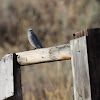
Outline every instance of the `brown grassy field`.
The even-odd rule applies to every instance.
[[[0,0],[0,57],[1,57],[8,53],[30,50],[34,48],[29,44],[27,37],[27,32],[28,28],[33,27],[34,31],[39,38],[43,46],[44,47],[48,47],[56,45],[64,44],[69,43],[69,42],[72,38],[72,34],[75,32],[85,29],[90,28],[99,27],[100,23],[100,1],[98,0],[45,0]],[[26,66],[22,67],[21,70],[22,72],[23,100],[72,100],[72,85],[73,87],[72,76],[71,63],[68,59],[68,61],[64,61],[56,62]]]

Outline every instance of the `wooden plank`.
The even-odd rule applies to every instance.
[[[91,100],[91,96],[90,81],[89,75],[88,62],[87,48],[86,41],[86,36],[82,36],[84,37],[81,37],[77,39],[73,40],[70,42],[71,46],[71,51],[72,55],[71,59],[72,63],[73,79],[74,85],[74,99],[77,100]]]
[[[94,29],[88,29],[87,32],[88,30],[87,44],[87,48],[88,56],[89,66],[90,78],[91,88],[91,92],[92,100],[100,100],[100,45],[99,47],[100,43],[100,28],[96,28]]]
[[[69,44],[65,44],[63,45],[57,46],[46,48],[39,49],[28,51],[16,53],[17,56],[18,54],[17,60],[20,65],[34,64],[44,62],[54,61],[61,60],[71,59],[70,49],[70,45]]]
[[[14,95],[14,84],[13,79],[14,81],[13,76],[13,54],[8,54],[2,58],[0,62],[0,100],[2,100],[9,97]]]

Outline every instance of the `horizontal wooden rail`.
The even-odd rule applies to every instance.
[[[28,51],[16,53],[17,57],[17,60],[20,65],[24,65],[38,63],[47,62],[60,60],[64,60],[71,59],[71,57],[70,44],[64,44],[64,45],[49,47],[50,48],[45,48],[39,49]]]

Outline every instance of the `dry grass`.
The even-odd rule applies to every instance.
[[[24,51],[29,50],[34,48],[29,44],[27,37],[27,32],[28,28],[32,27],[37,36],[38,36],[44,47],[47,47],[62,44],[68,43],[71,38],[72,40],[72,33],[91,27],[99,27],[100,23],[100,14],[99,10],[100,8],[99,4],[99,0],[69,0],[39,0],[0,0],[0,57],[7,53],[14,52]],[[51,63],[45,64],[40,64],[31,66],[27,66],[22,68],[22,78],[23,92],[23,96],[24,100],[72,100],[72,93],[71,89],[72,85],[72,75],[70,61],[62,61],[60,62]]]
[[[33,65],[29,67],[27,65],[27,68],[21,68],[24,69],[24,70],[22,74],[23,88],[23,90],[24,100],[35,100],[30,97],[36,98],[34,99],[37,100],[72,100],[72,89],[71,91],[72,85],[72,75],[70,61],[62,61],[60,62],[56,62],[45,64]],[[28,97],[32,99],[27,99]],[[27,95],[30,94],[29,96]],[[29,74],[26,74],[27,73]]]

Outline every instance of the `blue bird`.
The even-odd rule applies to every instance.
[[[39,48],[43,48],[43,47],[36,35],[34,33],[31,27],[28,31],[28,39],[30,43],[35,49]]]

